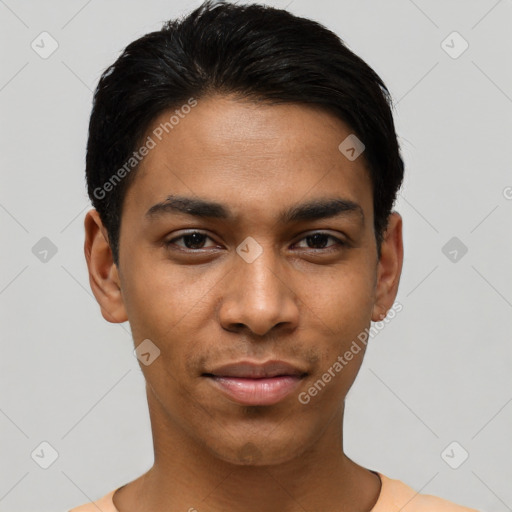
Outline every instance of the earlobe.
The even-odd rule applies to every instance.
[[[381,246],[381,253],[378,264],[376,288],[375,293],[375,301],[372,313],[372,321],[376,322],[384,319],[388,311],[392,306],[396,297],[402,269],[403,255],[402,218],[397,212],[392,212],[388,219],[388,224]]]
[[[84,221],[85,235],[84,251],[88,268],[90,285],[93,293],[100,306],[103,317],[111,323],[119,323],[127,321],[127,317],[122,295],[120,280],[117,267],[114,262],[111,249],[108,242],[108,236],[97,211],[93,209],[87,213]]]

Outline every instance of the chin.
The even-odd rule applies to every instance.
[[[287,443],[280,439],[275,438],[271,439],[262,435],[261,439],[243,440],[238,444],[231,443],[229,438],[225,439],[226,444],[220,446],[217,439],[216,446],[209,446],[210,450],[216,458],[223,460],[227,463],[239,466],[267,466],[276,465],[288,462],[299,456],[304,450],[304,443],[298,443],[296,439],[291,439],[288,437]]]

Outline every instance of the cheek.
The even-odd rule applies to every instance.
[[[190,313],[203,302],[209,291],[215,283],[215,278],[198,278],[197,269],[175,266],[164,260],[155,261],[148,257],[134,258],[127,266],[125,274],[128,278],[122,283],[123,293],[123,298],[134,337],[137,343],[139,337],[148,338],[163,339],[180,326]]]
[[[340,398],[345,398],[360,369],[366,348],[360,337],[370,325],[373,302],[373,288],[368,282],[368,274],[353,274],[345,278],[338,275],[336,282],[321,293],[311,294],[309,299],[313,312],[311,316],[312,328],[310,332],[318,341],[318,353],[320,361],[306,391],[314,402],[320,407],[330,408],[334,404],[340,404]]]
[[[311,277],[303,282],[302,287],[306,291],[302,298],[304,303],[317,319],[318,323],[324,326],[322,330],[326,336],[343,344],[355,337],[368,326],[371,319],[371,315],[374,298],[374,288],[369,269],[362,267],[358,269],[351,268],[349,272],[339,268],[330,278],[316,279]]]
[[[130,282],[125,283],[123,295],[134,341],[136,345],[149,338],[160,350],[160,355],[153,364],[141,368],[146,378],[156,389],[174,389],[173,393],[181,394],[180,390],[192,374],[186,367],[186,361],[205,351],[212,325],[207,322],[212,318],[211,298],[217,288],[223,285],[222,277],[225,273],[214,271],[205,272],[196,267],[186,268],[172,265],[168,262],[154,262],[150,265],[138,264],[134,258],[129,267]]]
[[[361,269],[361,272],[337,272],[335,279],[314,294],[310,294],[309,301],[313,311],[312,322],[316,323],[310,333],[318,339],[318,353],[320,360],[318,367],[310,382],[311,397],[318,393],[317,397],[312,399],[320,406],[330,407],[339,403],[340,397],[345,397],[354,381],[361,366],[366,347],[358,338],[370,324],[373,301],[373,288],[368,272]]]

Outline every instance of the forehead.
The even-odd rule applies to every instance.
[[[277,206],[287,199],[294,200],[337,194],[355,202],[371,202],[371,184],[363,154],[355,160],[348,159],[339,149],[340,144],[352,134],[350,127],[332,114],[320,108],[299,104],[271,104],[237,99],[226,96],[213,96],[197,100],[195,107],[185,108],[176,107],[163,113],[155,119],[146,134],[153,141],[152,148],[141,162],[127,196],[137,194],[137,204],[148,207],[172,194],[194,195],[216,200],[230,200],[234,209],[246,209],[261,204]]]

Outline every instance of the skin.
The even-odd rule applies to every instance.
[[[378,500],[381,484],[378,475],[354,463],[343,451],[344,399],[358,373],[364,353],[363,349],[306,405],[299,402],[297,394],[308,389],[346,351],[361,332],[390,309],[396,297],[403,261],[402,218],[394,211],[390,216],[379,259],[375,240],[371,183],[363,155],[350,162],[337,147],[351,132],[350,127],[331,114],[311,106],[257,104],[227,96],[201,98],[195,108],[144,158],[126,195],[122,213],[119,268],[113,262],[108,236],[95,209],[88,212],[85,219],[85,250],[91,287],[107,322],[130,322],[135,345],[149,338],[162,352],[150,366],[141,365],[145,377],[154,444],[155,463],[148,472],[116,491],[113,502],[120,512],[160,510],[226,512],[369,511]],[[246,407],[224,396],[202,373],[224,364],[247,359],[261,362],[273,359],[285,360],[309,373],[294,392],[276,405]],[[205,218],[171,211],[148,218],[146,211],[172,194],[218,202],[233,213],[233,219]],[[327,218],[281,223],[279,213],[310,200],[339,198],[356,202],[363,210]],[[264,252],[249,264],[235,250],[250,235]],[[178,238],[197,229],[207,237]],[[170,117],[168,111],[155,121],[150,131]],[[314,240],[305,237],[319,231],[327,236]],[[330,236],[347,243],[344,247]]]

